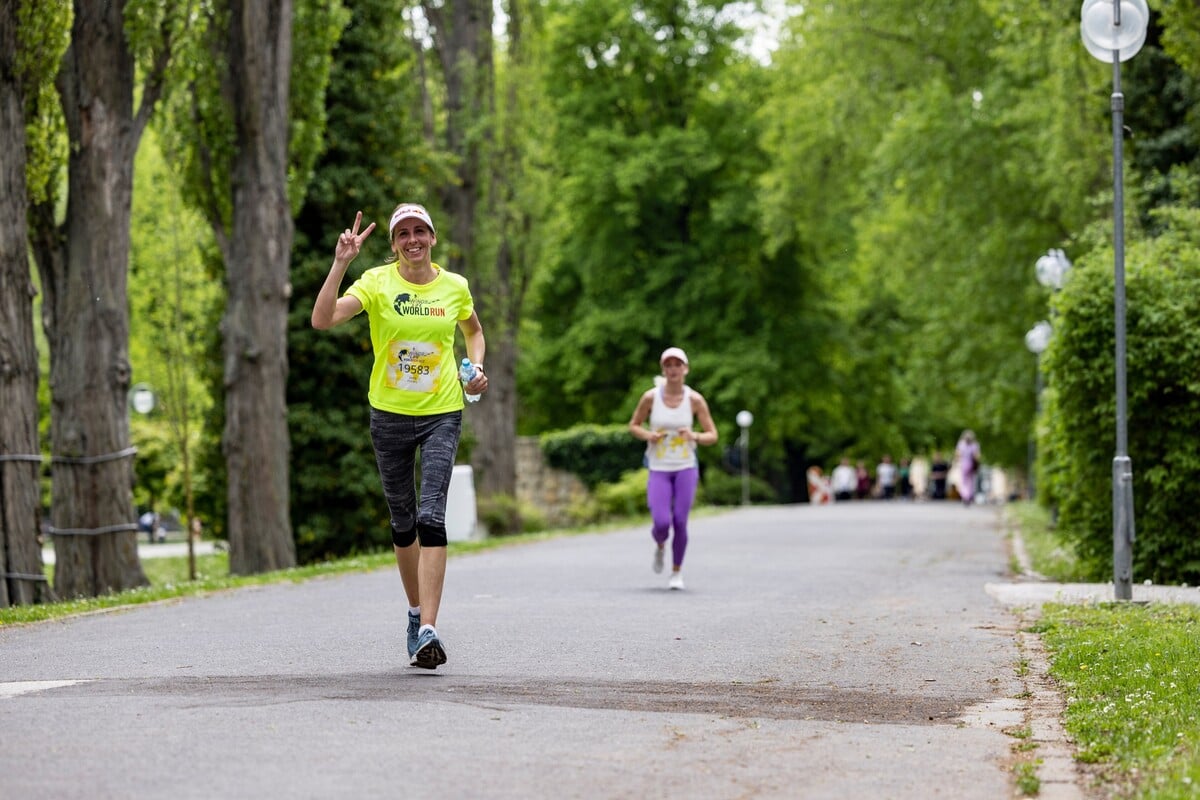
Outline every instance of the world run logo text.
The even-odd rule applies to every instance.
[[[418,298],[414,299],[409,293],[400,293],[394,298],[393,307],[397,314],[404,316],[415,316],[442,317],[446,316],[446,308],[438,307],[431,305],[436,301]]]

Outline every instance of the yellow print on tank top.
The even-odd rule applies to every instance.
[[[689,441],[677,431],[662,430],[666,435],[655,443],[654,458],[662,460],[671,460],[686,459],[690,454]]]
[[[388,346],[386,373],[386,384],[391,388],[414,392],[431,393],[437,389],[441,362],[441,348],[437,343],[412,341],[391,341]]]

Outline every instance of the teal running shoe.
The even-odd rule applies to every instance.
[[[420,634],[415,652],[410,661],[410,665],[426,669],[433,669],[442,664],[446,663],[447,659],[444,647],[435,630],[431,628],[425,628]]]
[[[408,612],[407,639],[407,645],[410,662],[417,650],[418,644],[419,630],[421,626],[420,615]]]

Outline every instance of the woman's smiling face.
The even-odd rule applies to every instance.
[[[413,218],[408,218],[398,222],[392,232],[392,248],[398,258],[411,265],[423,265],[429,262],[431,258],[431,249],[436,243],[436,235],[423,221]]]

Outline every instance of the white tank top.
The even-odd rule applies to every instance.
[[[649,426],[652,431],[667,431],[667,436],[657,442],[647,442],[647,466],[653,471],[679,471],[697,466],[694,442],[683,438],[678,432],[680,428],[692,429],[694,421],[689,387],[684,386],[682,402],[676,408],[669,407],[662,398],[663,387],[659,387],[654,391],[652,408],[649,417]]]

